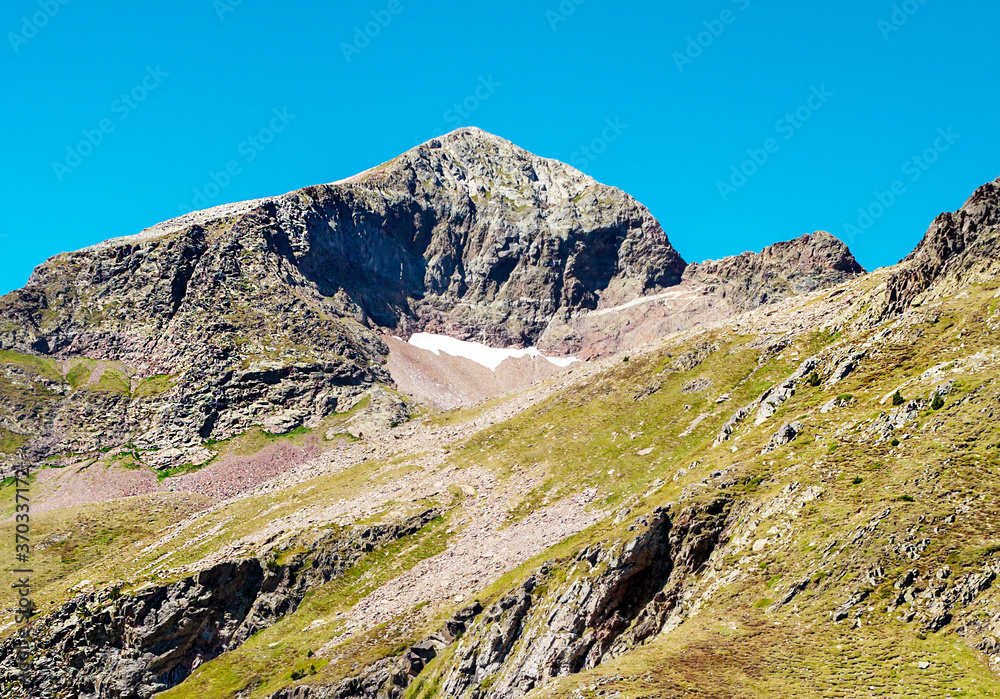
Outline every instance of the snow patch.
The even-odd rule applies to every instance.
[[[503,361],[512,358],[521,358],[526,356],[534,358],[540,357],[560,367],[566,367],[580,360],[574,357],[549,357],[544,355],[535,347],[524,349],[507,349],[493,348],[480,343],[464,341],[442,335],[427,333],[418,333],[411,336],[409,343],[417,348],[430,351],[437,355],[443,352],[449,355],[468,359],[495,371]]]

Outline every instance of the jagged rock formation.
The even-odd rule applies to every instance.
[[[894,271],[887,283],[885,309],[887,314],[900,312],[918,299],[933,286],[939,295],[952,293],[965,286],[980,283],[995,278],[1000,270],[1000,178],[979,188],[958,212],[941,214],[934,222],[916,249],[902,261],[898,270]]]
[[[845,244],[827,232],[821,231],[789,241],[780,242],[765,248],[759,253],[745,252],[740,255],[688,265],[683,278],[700,283],[722,299],[724,303],[735,311],[742,312],[795,295],[807,293],[836,285],[865,273]]]

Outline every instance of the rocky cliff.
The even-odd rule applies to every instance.
[[[953,213],[942,213],[933,223],[915,250],[904,259],[887,283],[885,308],[887,313],[899,312],[918,299],[933,286],[938,294],[952,293],[964,286],[982,283],[995,277],[1000,269],[1000,178],[979,188],[959,210]]]
[[[827,232],[821,231],[789,241],[776,243],[763,249],[760,253],[745,252],[741,255],[692,264],[684,271],[684,278],[705,286],[733,311],[742,312],[792,296],[807,293],[837,285],[865,273],[845,244]]]

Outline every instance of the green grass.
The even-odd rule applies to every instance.
[[[97,383],[93,388],[94,390],[121,395],[130,395],[130,384],[129,380],[122,371],[106,368],[102,373]]]
[[[32,355],[25,355],[9,350],[0,350],[0,364],[7,364],[19,366],[37,375],[58,383],[63,383],[64,379],[55,362],[46,358],[39,357]]]
[[[157,471],[157,480],[161,482],[169,478],[194,473],[208,466],[214,461],[216,457],[214,457],[201,464],[187,463],[163,470]]]
[[[82,386],[88,383],[92,373],[92,368],[89,362],[85,361],[74,364],[67,373],[66,379],[70,384],[73,389],[77,389]]]
[[[157,396],[165,393],[173,387],[173,376],[162,374],[148,377],[142,380],[136,388],[133,395],[137,398]]]
[[[50,609],[53,602],[67,599],[69,588],[84,579],[91,579],[96,587],[116,579],[130,580],[130,544],[149,537],[205,506],[209,499],[197,495],[169,493],[128,498],[40,513],[31,513],[31,564],[36,585],[32,598],[44,612]],[[15,567],[14,546],[0,546],[0,565],[5,571]],[[16,600],[15,591],[8,585],[0,586],[0,609],[10,609]],[[0,522],[0,539],[13,542],[15,521]],[[13,494],[8,485],[0,490],[4,505],[13,501]],[[31,476],[32,490],[37,490],[37,480]]]
[[[12,454],[22,447],[27,438],[25,436],[0,428],[0,453]]]

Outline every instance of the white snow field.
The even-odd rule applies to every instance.
[[[427,333],[418,333],[411,336],[408,343],[418,348],[430,351],[437,355],[443,352],[452,356],[463,357],[495,371],[503,361],[513,358],[530,357],[540,357],[560,367],[565,367],[580,360],[574,357],[550,357],[543,355],[537,348],[517,349],[508,349],[492,348],[480,343],[464,341],[442,335]]]

